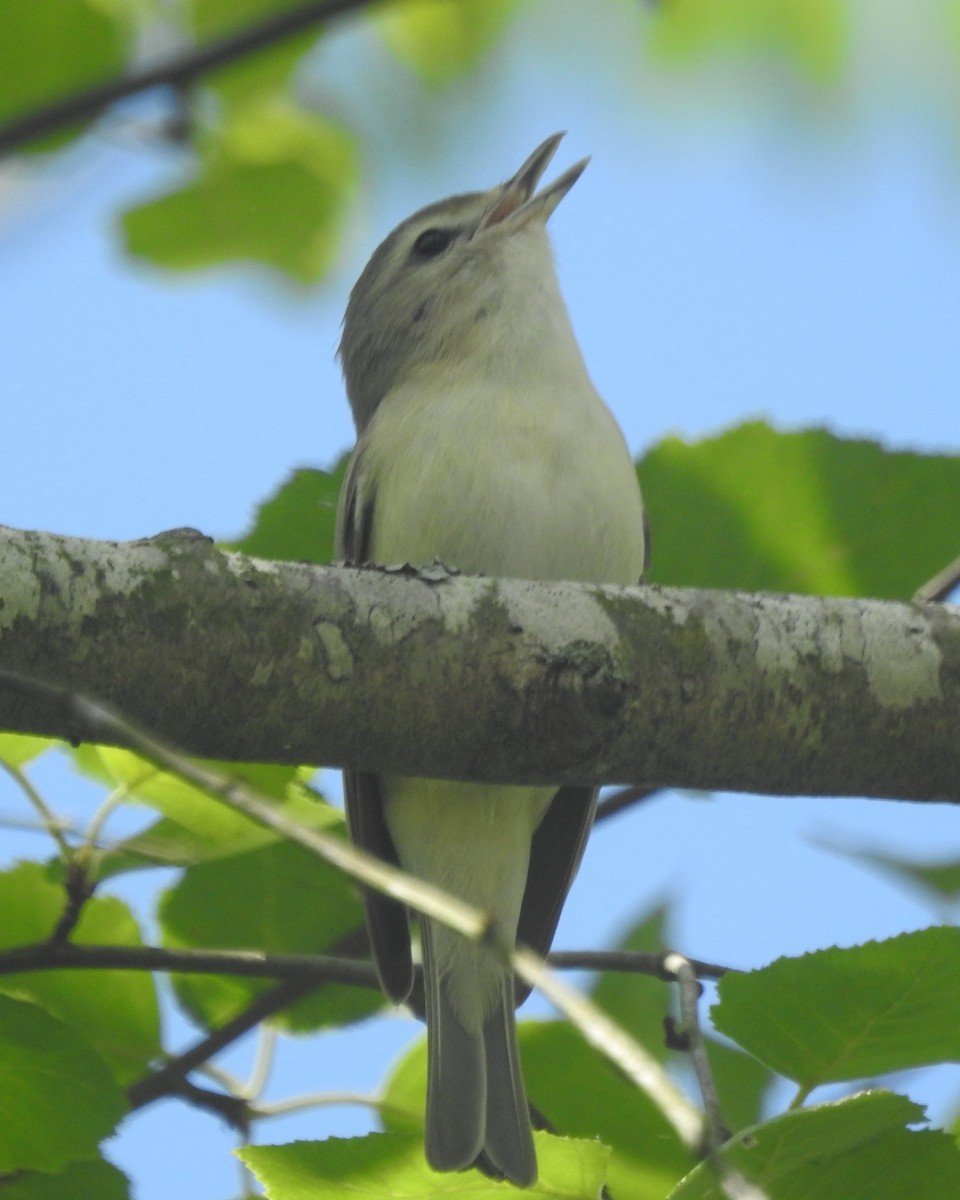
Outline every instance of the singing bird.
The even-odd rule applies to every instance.
[[[338,555],[348,563],[434,563],[484,576],[634,584],[643,574],[647,538],[637,476],[621,431],[589,378],[559,287],[545,223],[586,167],[586,159],[535,191],[563,135],[545,140],[505,184],[432,203],[401,223],[375,250],[348,298],[339,353],[358,434],[338,510]],[[487,912],[504,934],[546,954],[592,823],[597,793],[587,788],[506,786],[381,775],[353,770],[344,773],[348,826],[356,844]],[[460,1170],[475,1164],[522,1187],[536,1182],[537,1163],[516,1038],[515,1007],[521,999],[510,970],[490,946],[468,940],[431,919],[420,919],[429,1061],[425,1145],[427,1160],[437,1170]],[[397,1004],[408,999],[414,981],[408,913],[399,903],[370,891],[365,898],[368,929],[383,991]]]

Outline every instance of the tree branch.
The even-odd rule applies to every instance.
[[[93,118],[117,101],[161,85],[181,86],[249,54],[263,49],[332,18],[369,5],[370,0],[316,0],[281,12],[210,43],[138,71],[134,71],[72,93],[21,115],[0,126],[0,157],[21,146],[58,132],[81,121]]]
[[[204,1063],[265,1019],[282,1011],[313,990],[318,985],[312,980],[286,980],[259,996],[238,1016],[202,1038],[186,1051],[168,1061],[164,1066],[134,1082],[126,1091],[132,1109],[141,1108],[165,1095],[182,1094],[183,1084],[190,1072]]]
[[[960,801],[960,610],[947,606],[661,588],[632,588],[487,579],[399,569],[346,569],[260,561],[220,551],[192,530],[123,545],[0,529],[0,661],[5,668],[99,698],[195,753],[228,760],[349,765],[404,774],[517,783],[589,784],[619,782],[781,794],[856,795]],[[0,729],[39,734],[120,741],[117,731],[81,729],[64,703],[0,685]]]
[[[71,969],[108,969],[211,974],[305,981],[313,984],[334,983],[373,988],[379,987],[375,970],[369,961],[335,956],[282,954],[268,954],[261,951],[168,949],[162,947],[72,943],[46,941],[0,951],[0,976],[28,971]]]
[[[0,951],[0,977],[27,971],[106,969],[208,974],[307,981],[317,984],[332,983],[376,989],[380,987],[373,964],[364,959],[324,955],[276,954],[250,950],[207,950],[44,941]],[[608,971],[650,975],[671,983],[676,977],[664,964],[670,952],[646,953],[615,951],[556,951],[547,956],[549,966],[559,969]],[[734,968],[685,957],[699,978],[717,979]]]
[[[960,583],[960,555],[920,587],[914,595],[913,599],[917,601],[945,601],[950,594]]]

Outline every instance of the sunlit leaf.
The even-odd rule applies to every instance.
[[[960,458],[888,451],[874,442],[839,438],[823,430],[783,434],[760,422],[749,422],[718,436],[690,444],[671,437],[656,445],[638,466],[653,533],[652,582],[682,585],[905,599],[956,555],[960,543]]]
[[[256,557],[323,564],[329,563],[333,558],[336,508],[347,462],[345,456],[330,472],[305,467],[295,471],[274,494],[260,505],[256,513],[253,526],[232,548],[243,553]]]
[[[528,1097],[560,1136],[596,1140],[612,1149],[606,1176],[612,1193],[638,1200],[660,1200],[693,1161],[660,1111],[645,1094],[626,1081],[566,1023],[520,1021],[518,1030]],[[384,1088],[382,1119],[386,1130],[399,1133],[422,1128],[427,1075],[426,1036],[416,1040],[394,1065]]]
[[[314,283],[327,269],[337,248],[341,227],[356,180],[356,148],[354,139],[333,123],[280,102],[242,108],[232,117],[207,148],[196,177],[182,188],[127,212],[121,220],[127,247],[132,254],[169,269],[190,270],[240,259],[268,265],[301,283]]]
[[[387,4],[375,11],[375,19],[382,35],[397,57],[428,83],[437,86],[445,84],[473,67],[494,45],[519,6],[519,0],[459,0],[454,5],[441,0],[408,0],[403,4]]]
[[[58,0],[54,3],[26,3],[22,0],[0,0],[0,121],[63,97],[80,88],[101,82],[122,71],[130,39],[130,28],[113,7],[93,0]],[[32,147],[50,150],[81,131],[82,127],[75,127],[68,132],[49,137]]]
[[[59,740],[27,735],[8,733],[0,733],[0,760],[14,767],[20,767],[37,757],[48,749],[64,745]]]
[[[960,1194],[960,1154],[952,1138],[941,1132],[908,1128],[923,1119],[923,1110],[905,1097],[876,1090],[834,1103],[790,1113],[742,1132],[723,1147],[716,1160],[702,1162],[670,1195],[669,1200],[724,1200],[744,1193],[725,1188],[723,1172],[732,1172],[772,1200],[851,1200],[855,1197],[885,1200],[940,1200]]]
[[[251,25],[279,13],[288,12],[297,7],[295,0],[190,0],[186,13],[190,24],[199,39],[209,40]]]
[[[805,1091],[824,1083],[865,1078],[947,1060],[960,1062],[960,929],[937,927],[847,949],[833,948],[775,962],[754,972],[726,974],[718,985],[720,1001],[710,1012],[717,1028],[775,1070],[797,1081]]]
[[[322,1195],[326,1200],[395,1197],[467,1197],[476,1200],[500,1200],[516,1191],[508,1184],[493,1181],[477,1171],[441,1174],[430,1170],[424,1159],[421,1138],[400,1134],[374,1134],[363,1138],[343,1139],[332,1138],[321,1142],[299,1142],[284,1146],[250,1146],[237,1153],[265,1187],[269,1200],[313,1200]],[[540,1176],[537,1184],[522,1193],[529,1197],[553,1197],[557,1200],[596,1200],[603,1185],[606,1150],[601,1144],[563,1139],[535,1134]]]
[[[164,770],[133,752],[114,747],[85,744],[72,752],[73,761],[80,770],[114,788],[124,787],[128,799],[152,807],[190,836],[176,837],[176,831],[163,825],[153,845],[150,830],[121,844],[115,851],[123,856],[122,869],[111,852],[103,861],[107,874],[136,865],[130,855],[151,862],[154,846],[158,866],[172,862],[163,853],[177,845],[183,857],[178,865],[223,856],[277,841],[280,836],[180,777]],[[285,814],[310,827],[343,823],[341,814],[304,792],[300,786],[313,774],[312,770],[273,764],[242,764],[201,760],[227,778],[243,780],[265,797],[273,799]]]
[[[284,89],[302,58],[315,45],[322,34],[323,27],[319,22],[300,33],[284,37],[274,44],[257,49],[204,76],[204,85],[212,88],[221,99],[234,106],[248,103]],[[190,25],[200,42],[208,42],[248,28],[271,17],[298,9],[295,0],[192,0],[186,12]]]
[[[847,50],[847,22],[844,4],[839,0],[672,0],[652,8],[650,50],[655,59],[675,64],[722,54],[753,54],[769,59],[772,52],[817,82],[828,82],[837,78]]]
[[[597,1140],[612,1148],[607,1177],[611,1193],[641,1200],[659,1200],[694,1161],[659,1107],[645,1093],[624,1079],[604,1055],[589,1045],[570,1025],[563,1022],[521,1022],[519,1028],[521,1055],[530,1099],[561,1135]]]

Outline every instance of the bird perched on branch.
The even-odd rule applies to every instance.
[[[646,541],[643,510],[634,466],[615,420],[591,383],[560,292],[545,223],[587,165],[584,159],[539,192],[535,190],[562,137],[558,133],[539,146],[509,180],[487,191],[458,195],[423,208],[397,227],[375,251],[350,295],[339,353],[358,434],[338,512],[338,555],[349,563],[441,563],[468,573],[539,580],[557,579],[632,584],[643,574]],[[591,789],[488,785],[346,771],[345,789],[349,831],[359,845],[489,913],[502,935],[546,954],[589,832],[597,796]],[[420,919],[429,1058],[425,1145],[428,1162],[438,1170],[461,1170],[475,1163],[521,1187],[536,1182],[537,1165],[515,1029],[516,991],[512,972],[489,944],[467,940],[432,919]],[[398,1004],[410,997],[413,979],[408,913],[396,900],[368,891],[365,905],[373,952],[384,991]]]

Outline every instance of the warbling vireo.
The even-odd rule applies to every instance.
[[[643,573],[646,537],[636,472],[618,425],[590,382],[558,285],[545,222],[585,168],[586,159],[534,194],[562,134],[545,140],[509,181],[485,192],[455,196],[424,208],[397,227],[375,251],[350,295],[339,353],[358,434],[339,505],[338,554],[349,563],[441,563],[472,574],[635,584]],[[597,796],[590,789],[500,786],[344,772],[349,831],[359,845],[488,912],[508,935],[546,954],[589,831]],[[524,1187],[536,1181],[537,1165],[516,1040],[514,979],[487,945],[468,941],[435,921],[420,921],[429,1061],[425,1153],[434,1169],[455,1171],[476,1163]],[[382,986],[397,1004],[409,997],[413,981],[408,913],[393,900],[370,892],[366,898],[368,927]]]

